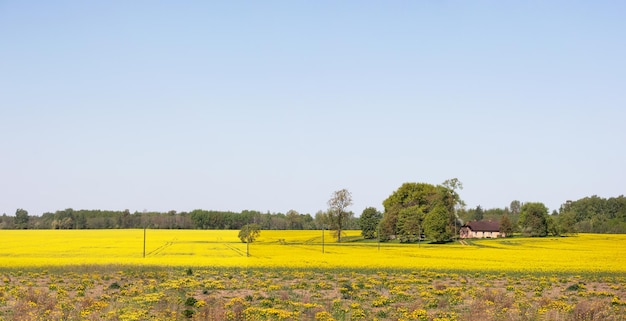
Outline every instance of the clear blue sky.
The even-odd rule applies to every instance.
[[[313,213],[324,209],[333,191],[346,188],[352,192],[357,216],[368,205],[383,209],[381,202],[405,182],[440,183],[455,176],[465,184],[461,194],[469,207],[507,207],[512,200],[544,202],[552,211],[568,200],[594,195],[609,197],[626,194],[626,1],[168,1],[0,1],[0,213],[14,214],[19,207],[34,215],[66,208],[153,211],[207,209]]]

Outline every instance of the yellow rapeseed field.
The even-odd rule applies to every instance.
[[[626,273],[626,235],[583,234],[569,237],[475,240],[466,245],[455,243],[439,245],[383,243],[369,242],[352,242],[336,243],[331,232],[325,231],[323,244],[321,231],[262,231],[259,239],[250,245],[250,257],[246,257],[246,245],[237,238],[238,230],[146,230],[146,255],[144,259],[144,230],[0,230],[0,266],[8,268],[80,265],[117,265],[233,267],[330,268],[445,270],[507,272]],[[344,239],[349,240],[358,238],[360,231],[348,231]]]

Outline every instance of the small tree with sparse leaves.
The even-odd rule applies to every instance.
[[[243,226],[238,235],[240,239],[243,243],[246,243],[246,252],[247,256],[251,256],[249,254],[249,244],[255,241],[260,235],[260,226],[257,224],[247,224]]]
[[[331,198],[328,202],[329,209],[327,213],[330,224],[330,228],[336,232],[337,242],[341,242],[341,237],[342,231],[348,220],[351,216],[352,212],[346,210],[346,208],[352,205],[352,194],[346,189],[342,189],[333,193]]]

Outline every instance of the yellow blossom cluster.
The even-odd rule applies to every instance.
[[[329,231],[262,231],[258,240],[250,245],[248,257],[246,245],[239,240],[235,230],[147,230],[144,237],[144,230],[0,230],[0,250],[3,267],[27,267],[105,265],[246,267],[251,268],[301,268],[398,269],[511,272],[614,273],[626,273],[626,235],[581,234],[576,236],[555,238],[516,238],[473,240],[467,245],[458,243],[442,244],[408,244],[367,242],[359,241],[359,231],[347,231],[343,239],[354,242],[337,243]]]

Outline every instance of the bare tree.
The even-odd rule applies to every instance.
[[[330,223],[330,228],[336,232],[337,236],[337,241],[341,243],[341,234],[344,227],[352,212],[346,211],[346,208],[352,205],[352,196],[350,192],[346,189],[340,189],[342,190],[336,191],[332,194],[331,198],[327,203],[329,207],[328,212],[328,216]]]
[[[446,180],[441,184],[450,191],[453,201],[453,205],[450,212],[452,215],[450,219],[450,223],[452,226],[454,233],[454,237],[458,236],[457,228],[463,224],[460,220],[458,212],[465,207],[465,203],[460,197],[457,190],[463,190],[463,185],[461,181],[456,178]]]

